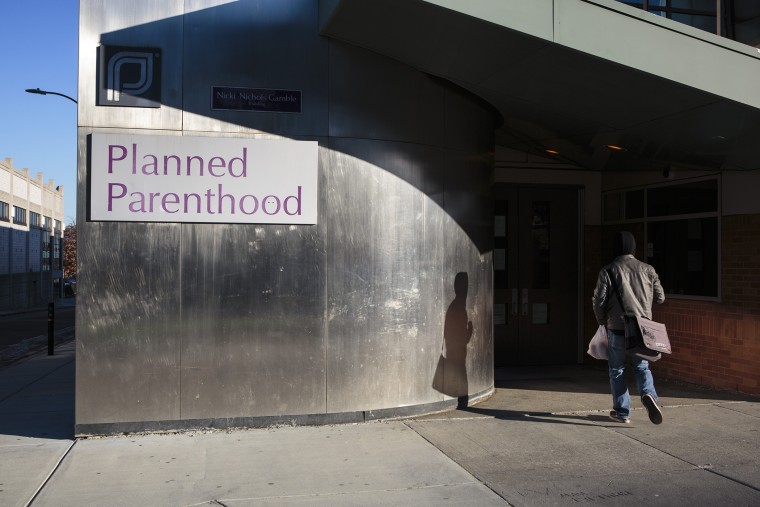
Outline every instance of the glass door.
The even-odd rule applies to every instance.
[[[494,297],[495,366],[574,364],[578,362],[578,324],[579,320],[578,283],[578,241],[579,235],[578,190],[573,188],[515,187],[499,187],[495,188]]]

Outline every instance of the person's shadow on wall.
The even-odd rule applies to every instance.
[[[444,394],[458,399],[458,407],[466,407],[468,399],[468,386],[466,364],[467,346],[473,334],[473,323],[469,321],[466,308],[469,281],[467,272],[460,272],[455,276],[454,285],[455,298],[448,307],[445,317],[443,343],[433,381],[433,388]]]

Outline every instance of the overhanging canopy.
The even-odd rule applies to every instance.
[[[760,170],[760,158],[756,154],[760,135],[760,52],[753,48],[608,0],[335,0],[323,13],[323,35],[387,55],[430,74],[450,80],[492,104],[505,120],[497,133],[497,144],[546,156],[546,149],[557,151],[556,157],[578,166],[596,170],[661,170],[671,165],[708,170]],[[609,145],[622,147],[625,151],[610,150]]]

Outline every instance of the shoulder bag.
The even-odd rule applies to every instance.
[[[652,362],[661,359],[661,353],[671,354],[672,350],[665,325],[640,316],[630,315],[626,309],[616,282],[612,272],[608,268],[607,272],[614,290],[623,314],[627,344],[627,350],[634,355]]]

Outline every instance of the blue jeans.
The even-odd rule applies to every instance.
[[[620,417],[626,418],[630,417],[631,403],[625,375],[626,360],[629,355],[626,350],[626,340],[624,336],[608,330],[608,363],[613,404],[613,408]],[[630,354],[630,363],[634,370],[635,378],[639,395],[651,394],[657,401],[658,397],[654,387],[653,380],[648,361]]]

